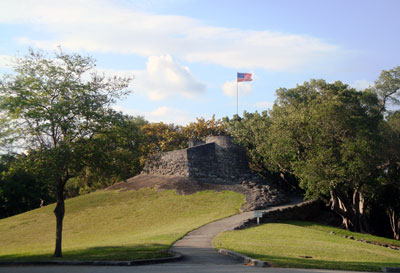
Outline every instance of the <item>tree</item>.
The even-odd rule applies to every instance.
[[[192,122],[186,126],[182,128],[183,133],[187,140],[194,139],[201,140],[205,141],[207,136],[227,135],[227,130],[226,125],[220,119],[216,120],[214,114],[211,119],[207,120],[203,118],[196,118],[196,122]]]
[[[119,118],[114,120],[113,125],[96,135],[85,148],[86,153],[91,155],[91,157],[96,158],[96,164],[88,164],[77,176],[73,178],[67,183],[66,188],[68,196],[74,196],[86,193],[109,186],[115,183],[139,174],[141,170],[140,160],[141,156],[141,147],[144,140],[144,135],[140,128],[147,122],[141,117],[133,117],[120,114]]]
[[[186,148],[188,144],[188,141],[182,131],[182,127],[172,124],[166,124],[162,122],[157,123],[145,123],[141,128],[143,135],[143,140],[140,146],[141,152],[141,167],[143,167],[148,156],[156,153],[169,151]]]
[[[400,196],[400,121],[400,112],[397,111],[388,115],[386,122],[383,126],[383,143],[382,156],[381,175],[378,180],[382,183],[382,189],[379,190],[380,195],[377,201],[379,205],[384,206],[385,211],[388,216],[394,239],[400,240],[400,201],[398,197]]]
[[[380,111],[381,113],[387,111],[387,107],[388,103],[396,105],[400,103],[399,97],[400,93],[400,66],[398,66],[388,71],[384,70],[382,71],[379,77],[375,82],[375,84],[372,89],[378,96],[380,100],[380,106],[381,104]]]
[[[384,194],[379,198],[379,203],[383,204],[390,221],[394,239],[400,240],[400,204],[398,197],[400,193],[400,133],[400,115],[399,111],[393,111],[394,106],[398,106],[400,103],[399,97],[400,93],[400,65],[390,70],[383,70],[371,90],[377,94],[380,102],[380,113],[383,113],[386,117],[385,123],[382,127],[383,142],[382,149],[382,162],[379,168],[381,171],[381,175],[379,179],[382,183],[382,188],[380,192]]]
[[[243,117],[235,116],[232,119],[224,118],[224,122],[229,132],[240,145],[246,148],[247,156],[248,157],[251,169],[257,172],[266,178],[283,182],[282,187],[291,190],[298,190],[296,180],[288,177],[291,173],[285,172],[276,165],[271,159],[271,146],[272,144],[269,137],[269,133],[272,120],[267,111],[260,113],[257,112],[253,113],[244,112]]]
[[[62,257],[62,230],[65,211],[64,196],[65,185],[69,179],[77,176],[81,170],[90,165],[96,165],[97,158],[88,150],[96,151],[94,147],[96,136],[105,132],[113,126],[114,120],[118,119],[120,115],[110,108],[117,98],[129,93],[127,89],[130,79],[116,77],[108,78],[93,71],[95,64],[93,59],[76,54],[67,54],[60,50],[54,53],[53,59],[43,52],[31,50],[25,58],[18,58],[15,65],[13,74],[5,75],[2,79],[0,89],[0,110],[3,123],[1,135],[3,140],[3,144],[13,144],[25,149],[32,163],[32,168],[39,170],[42,176],[54,182],[57,203],[54,211],[56,218],[56,243],[54,257]]]
[[[16,155],[8,154],[0,156],[0,219],[21,213],[33,209],[38,208],[40,204],[40,199],[43,199],[46,205],[47,204],[54,201],[49,190],[49,186],[46,180],[43,180],[31,173],[27,167],[28,162],[26,156],[22,155]]]
[[[272,122],[269,133],[269,138],[271,142],[271,159],[283,170],[292,173],[300,179],[300,185],[306,192],[307,197],[329,199],[332,210],[342,217],[344,226],[350,230],[367,232],[369,228],[365,220],[365,213],[370,190],[376,183],[378,172],[376,168],[379,164],[379,159],[373,155],[379,154],[380,142],[380,125],[383,119],[379,112],[379,101],[375,93],[369,92],[359,92],[340,82],[329,84],[322,80],[314,80],[292,89],[281,89],[277,91],[278,98],[271,113]]]

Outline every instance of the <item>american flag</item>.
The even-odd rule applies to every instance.
[[[252,81],[252,73],[237,73],[237,82],[250,81]]]

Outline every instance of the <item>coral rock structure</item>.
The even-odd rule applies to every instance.
[[[262,209],[269,206],[283,203],[287,201],[285,195],[281,193],[273,183],[269,183],[263,180],[256,174],[251,172],[247,159],[245,149],[232,141],[232,137],[226,136],[211,136],[207,138],[205,143],[197,140],[193,140],[189,142],[189,148],[162,153],[151,156],[145,164],[142,174],[177,176],[195,179],[206,183],[236,185],[242,185],[246,194],[248,202],[246,206],[246,210]]]
[[[242,178],[250,178],[252,175],[249,168],[244,148],[234,143],[231,137],[223,136],[211,136],[207,138],[205,143],[200,141],[190,141],[189,148],[157,154],[149,158],[142,172],[144,174],[167,175],[171,175],[202,179],[211,179],[215,180],[219,183],[223,182],[235,184],[240,183]]]

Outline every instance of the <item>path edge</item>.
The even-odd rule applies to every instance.
[[[126,266],[145,265],[163,263],[172,262],[176,262],[183,259],[183,255],[174,251],[168,250],[167,253],[171,254],[171,257],[158,258],[148,259],[143,259],[128,261],[64,261],[60,260],[28,261],[0,261],[0,266],[25,265],[66,265],[75,266],[79,265],[106,266]]]
[[[256,259],[251,258],[242,254],[230,250],[224,249],[220,249],[219,248],[218,253],[228,256],[232,257],[237,260],[243,263],[244,265],[258,267],[269,267],[272,265],[267,262]]]

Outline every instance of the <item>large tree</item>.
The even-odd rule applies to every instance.
[[[313,80],[291,89],[281,89],[277,91],[278,98],[271,113],[272,122],[269,133],[269,140],[271,144],[271,158],[281,169],[292,173],[300,179],[300,186],[305,189],[307,197],[329,198],[332,210],[342,217],[344,226],[348,229],[367,232],[368,227],[364,216],[371,187],[375,186],[378,173],[375,168],[379,163],[379,158],[373,156],[379,153],[380,143],[380,125],[383,119],[379,112],[380,108],[378,99],[375,93],[357,91],[340,82],[329,84],[322,80]]]
[[[95,64],[93,59],[76,54],[66,54],[61,49],[51,56],[40,51],[30,50],[28,56],[17,58],[14,68],[14,73],[2,77],[0,89],[0,108],[2,121],[1,134],[4,145],[13,145],[24,149],[31,160],[31,167],[40,170],[41,175],[54,182],[57,203],[54,211],[56,218],[56,243],[54,257],[62,257],[62,230],[65,211],[64,194],[65,185],[68,180],[76,176],[87,166],[97,166],[99,160],[96,156],[95,138],[112,128],[115,120],[122,116],[110,108],[117,98],[128,93],[129,78],[122,78],[116,77],[108,78],[93,71]]]
[[[382,127],[383,143],[381,157],[382,162],[379,168],[381,171],[381,175],[379,179],[382,183],[383,191],[383,195],[378,202],[384,205],[387,214],[389,218],[394,238],[400,241],[400,202],[398,197],[400,193],[400,112],[398,111],[400,91],[400,65],[392,69],[382,71],[374,86],[369,88],[378,95],[380,106],[380,112],[385,115],[385,123]]]
[[[389,115],[382,129],[383,131],[383,136],[384,140],[382,154],[381,176],[379,178],[382,184],[382,188],[380,189],[377,201],[379,206],[383,206],[385,211],[388,216],[394,239],[400,240],[400,202],[399,198],[400,194],[400,112],[397,111]]]

